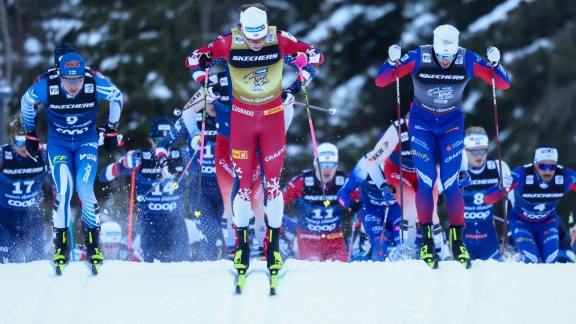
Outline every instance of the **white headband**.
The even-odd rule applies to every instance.
[[[489,143],[488,136],[485,134],[470,134],[464,137],[464,147],[467,148],[484,146],[488,147]]]
[[[553,148],[545,147],[541,148],[539,148],[535,150],[534,163],[539,163],[540,161],[547,160],[552,160],[556,162],[558,161],[558,154],[557,149]]]

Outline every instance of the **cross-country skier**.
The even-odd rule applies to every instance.
[[[560,199],[569,190],[576,191],[576,171],[558,164],[558,153],[556,148],[548,147],[540,147],[535,150],[534,162],[511,170],[511,177],[503,177],[503,187],[509,194],[513,189],[514,204],[508,216],[510,227],[516,246],[522,255],[525,263],[553,263],[557,261],[559,249],[558,222],[559,217],[555,209]],[[484,198],[486,204],[492,204],[500,200],[502,195],[498,183],[488,189]]]
[[[329,142],[318,145],[318,163],[314,162],[314,169],[305,171],[292,179],[284,189],[284,201],[286,206],[295,200],[297,209],[297,220],[298,226],[296,231],[301,260],[324,261],[329,260],[347,262],[347,254],[344,236],[343,237],[341,215],[343,208],[338,202],[338,192],[344,185],[347,175],[342,171],[337,169],[339,157],[337,147]],[[327,206],[323,205],[325,200],[331,203]],[[357,199],[357,191],[351,199]],[[322,186],[326,186],[323,192]]]
[[[465,205],[464,215],[466,226],[464,230],[464,240],[471,259],[479,259],[483,260],[492,259],[500,260],[501,256],[499,243],[494,224],[494,209],[493,205],[489,205],[484,202],[484,196],[488,188],[499,182],[500,176],[500,161],[487,155],[489,142],[488,136],[485,130],[481,127],[474,126],[466,129],[465,132],[464,145],[468,163],[468,171],[471,176],[471,184],[464,188],[464,197]],[[510,177],[510,170],[507,164],[503,161],[501,161],[503,177]]]
[[[369,175],[368,168],[373,167],[379,169],[378,165],[366,162],[366,156],[362,156],[351,173],[348,177],[345,184],[338,192],[338,197],[340,204],[354,213],[359,212],[365,230],[369,237],[372,248],[371,261],[385,261],[387,254],[388,242],[391,238],[391,245],[395,246],[400,244],[400,238],[401,208],[395,199],[396,190],[393,186],[386,184],[378,187]],[[360,188],[360,198],[353,201],[350,197],[357,188]],[[385,232],[382,231],[382,226],[385,226]],[[384,172],[381,169],[377,171]]]
[[[471,78],[478,77],[491,85],[493,78],[497,89],[508,89],[509,83],[507,71],[500,65],[500,51],[491,45],[486,51],[487,61],[474,52],[458,46],[459,31],[451,25],[443,25],[435,28],[433,45],[423,45],[401,57],[401,49],[399,45],[389,46],[389,58],[379,69],[376,79],[376,86],[385,87],[399,78],[411,73],[414,86],[414,99],[412,103],[410,115],[410,130],[412,157],[419,181],[416,197],[416,206],[421,224],[422,236],[420,256],[431,268],[437,268],[438,263],[434,256],[435,247],[433,237],[432,217],[434,208],[433,190],[436,179],[436,155],[440,162],[440,176],[447,198],[447,209],[450,225],[449,233],[453,257],[468,268],[472,265],[463,240],[464,214],[464,201],[458,181],[462,156],[464,123],[463,112],[461,108],[463,92],[466,85]]]
[[[135,180],[136,212],[140,233],[143,258],[145,262],[152,262],[156,260],[163,262],[178,262],[190,260],[190,249],[188,243],[188,236],[185,223],[185,185],[174,187],[175,180],[173,174],[180,175],[183,171],[190,158],[189,150],[182,148],[175,148],[166,151],[166,170],[161,169],[155,154],[156,145],[164,139],[174,126],[171,118],[167,116],[158,116],[150,120],[149,148],[145,149],[128,151],[122,158],[104,168],[99,176],[100,182],[109,182],[120,176],[131,176],[132,170],[136,170]]]
[[[82,218],[88,252],[88,261],[93,265],[93,272],[96,274],[104,259],[99,247],[100,210],[94,192],[93,182],[96,176],[98,153],[98,134],[95,128],[98,102],[102,100],[110,100],[108,120],[99,127],[98,131],[104,136],[103,147],[107,152],[111,152],[118,146],[117,131],[123,103],[122,94],[113,84],[102,78],[94,78],[90,73],[86,73],[84,60],[78,53],[68,53],[61,57],[58,77],[41,80],[28,89],[21,99],[21,109],[26,131],[26,146],[28,153],[34,156],[39,152],[39,139],[36,133],[37,112],[35,108],[35,104],[43,104],[46,110],[46,117],[49,129],[47,142],[53,178],[56,184],[57,190],[53,214],[53,224],[56,237],[56,249],[53,261],[59,274],[68,262],[69,247],[66,236],[70,219],[70,199],[75,186],[82,204]]]
[[[49,171],[48,153],[41,148],[36,156],[30,156],[26,150],[25,144],[26,140],[26,134],[23,121],[20,115],[15,115],[10,121],[10,133],[11,143],[0,146],[0,263],[14,263],[29,262],[44,259],[45,255],[44,248],[44,211],[40,204],[42,197],[42,186]]]
[[[268,25],[265,5],[258,3],[240,6],[240,19],[238,28],[233,28],[231,33],[219,36],[217,40],[193,52],[186,60],[187,67],[191,69],[192,77],[202,86],[205,81],[205,70],[218,63],[228,61],[232,86],[232,103],[230,137],[230,144],[235,173],[239,181],[239,190],[232,203],[235,224],[237,228],[238,248],[236,252],[234,264],[240,275],[244,274],[249,265],[249,247],[247,239],[247,232],[251,211],[250,199],[253,183],[254,160],[258,158],[255,147],[260,146],[263,173],[266,180],[266,204],[264,208],[268,221],[270,242],[267,254],[268,268],[273,275],[282,267],[282,260],[278,248],[278,238],[283,212],[283,199],[280,183],[280,178],[285,152],[285,135],[277,131],[285,127],[281,84],[283,56],[293,54],[297,57],[293,62],[300,69],[308,64],[317,65],[323,63],[323,55],[316,49],[309,45],[298,41],[290,34]],[[307,75],[303,72],[303,78],[307,79]]]

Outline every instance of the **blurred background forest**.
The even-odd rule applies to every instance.
[[[312,111],[317,140],[334,142],[340,149],[340,169],[350,172],[358,158],[373,147],[377,137],[396,117],[395,85],[380,89],[373,84],[378,67],[386,60],[388,46],[401,39],[404,51],[432,42],[432,30],[440,24],[452,24],[460,30],[460,45],[483,55],[487,46],[496,45],[502,53],[502,63],[509,72],[512,86],[509,90],[496,92],[502,157],[512,167],[532,162],[534,148],[545,143],[559,148],[560,163],[576,169],[576,151],[572,151],[576,138],[575,120],[576,88],[576,6],[569,0],[466,0],[462,1],[440,0],[318,0],[261,1],[268,7],[269,23],[322,50],[326,58],[308,89],[311,104],[327,108],[335,107],[338,113],[334,116]],[[127,143],[111,156],[100,151],[100,169],[121,156],[125,150],[147,147],[148,119],[161,114],[173,116],[174,107],[181,107],[198,88],[184,65],[186,55],[234,27],[239,17],[237,7],[250,1],[148,0],[0,0],[0,101],[4,102],[3,126],[7,126],[7,117],[19,112],[21,97],[37,75],[53,66],[53,48],[60,42],[74,42],[91,67],[103,73],[125,94],[125,104],[119,127]],[[303,169],[311,167],[313,152],[305,110],[295,106],[296,112],[289,133],[283,185]],[[469,83],[465,95],[466,126],[483,126],[492,138],[490,154],[496,156],[495,126],[491,86],[476,78]],[[104,208],[112,208],[112,191],[126,192],[127,180],[107,187],[96,181],[96,192]],[[400,81],[402,114],[408,112],[412,94],[412,78],[406,77]],[[573,193],[561,201],[559,212],[565,218],[576,206]],[[296,73],[288,69],[285,74],[285,85],[295,79]],[[104,121],[107,115],[107,106],[103,104],[98,121]],[[41,115],[40,137],[45,136],[45,121]],[[2,138],[6,141],[7,131],[5,127]]]

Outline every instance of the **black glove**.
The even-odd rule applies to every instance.
[[[299,93],[301,91],[295,86],[290,86],[290,87],[284,90],[283,89],[282,97],[283,102],[289,94],[295,95]]]
[[[361,208],[363,204],[362,202],[358,200],[354,200],[353,202],[352,200],[349,206],[350,206],[350,211],[353,213],[357,213]]]
[[[101,125],[98,129],[99,133],[103,133],[104,140],[103,141],[103,147],[105,151],[110,152],[114,151],[118,145],[118,141],[117,137],[118,135],[117,131],[118,123],[110,124],[112,123],[106,123]]]
[[[26,138],[25,145],[28,152],[31,156],[35,156],[38,154],[39,150],[39,139],[36,135],[36,131],[34,130],[30,130],[32,131],[26,131]]]
[[[205,69],[210,67],[211,65],[212,60],[213,52],[208,52],[204,53],[201,53],[199,59],[199,65],[200,67]]]

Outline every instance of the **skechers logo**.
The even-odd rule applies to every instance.
[[[70,109],[87,108],[91,108],[95,106],[95,102],[91,102],[89,103],[70,104],[62,105],[51,104],[49,107],[51,109]]]
[[[420,75],[419,73],[419,77],[427,79],[435,79],[454,80],[464,80],[465,76],[461,75],[447,75],[431,74],[421,73]]]
[[[278,53],[274,53],[276,54],[263,55],[255,56],[242,56],[236,55],[232,57],[233,62],[234,61],[261,61],[272,60],[278,58]]]

